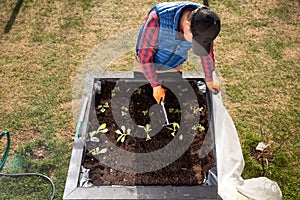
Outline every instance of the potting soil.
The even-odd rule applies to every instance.
[[[191,127],[180,136],[177,131],[172,131],[173,125],[164,126],[165,120],[161,106],[154,100],[152,93],[152,87],[147,83],[143,84],[137,89],[134,83],[118,84],[114,81],[105,81],[102,87],[101,94],[96,94],[95,99],[95,107],[98,121],[92,123],[105,124],[108,131],[105,133],[98,133],[94,137],[105,134],[106,138],[120,148],[126,151],[137,153],[145,153],[157,151],[170,143],[176,137],[181,139],[186,137],[186,134],[193,135],[193,140],[188,148],[177,160],[162,168],[157,170],[143,173],[135,173],[118,170],[104,164],[102,161],[110,158],[104,157],[98,158],[91,150],[101,146],[103,138],[99,136],[99,142],[92,142],[90,136],[87,136],[86,153],[82,166],[90,170],[90,176],[92,184],[96,186],[105,185],[201,185],[209,169],[213,167],[215,161],[212,150],[205,157],[199,158],[199,152],[205,136],[209,127],[205,94],[200,95],[196,84],[193,80],[189,82],[197,97],[198,107],[194,109],[194,112],[199,112],[199,126]],[[178,89],[175,91],[165,87],[166,92],[165,105],[168,117],[171,123],[175,122],[180,125],[185,123],[189,119],[189,115],[194,115],[193,111],[186,116],[182,116],[182,109],[177,97],[183,98],[185,103],[189,106],[190,97],[185,95],[185,88],[181,88],[179,83],[174,83]],[[124,142],[121,138],[117,141],[120,136],[116,131],[119,130],[122,132],[120,125],[115,121],[115,113],[119,113],[126,130],[131,129],[131,134],[125,136]],[[117,111],[112,111],[111,98],[117,98]],[[147,140],[146,133],[142,127],[146,127],[148,123],[152,126]],[[124,104],[125,100],[122,97],[131,92],[129,105]],[[140,137],[135,137],[133,133],[145,134]],[[129,159],[124,162],[135,162]],[[118,156],[111,153],[110,157]],[[139,125],[133,127],[132,124]]]

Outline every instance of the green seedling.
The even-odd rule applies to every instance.
[[[104,105],[99,105],[98,108],[100,111],[100,112],[104,113],[105,112],[108,107],[109,109],[109,105],[107,101]]]
[[[98,133],[104,133],[108,132],[108,129],[106,127],[106,123],[104,123],[100,125],[97,130]]]
[[[193,109],[193,113],[203,112],[201,111],[203,111],[203,107],[200,108],[196,107]]]
[[[111,97],[112,96],[113,98],[116,94],[116,93],[120,91],[120,89],[117,85],[112,91]]]
[[[146,134],[147,134],[146,141],[151,140],[151,138],[149,134],[152,130],[152,129],[150,124],[146,124],[146,126],[144,126],[138,125],[139,128],[143,128],[145,130]]]
[[[178,85],[177,88],[181,90],[183,92],[184,92],[188,91],[188,88],[181,86],[183,85]]]
[[[146,111],[142,111],[143,115],[146,116],[148,112],[148,110],[144,110]]]
[[[181,110],[180,109],[175,109],[174,113],[179,113],[177,114],[181,113]]]
[[[121,141],[122,143],[124,142],[127,135],[130,135],[131,131],[131,129],[128,129],[126,130],[125,126],[121,126],[121,130],[114,131],[116,132],[116,133],[120,135],[117,139],[117,142]]]
[[[183,140],[183,135],[181,133],[179,136],[179,140]]]
[[[93,131],[89,133],[90,139],[91,141],[95,142],[99,142],[99,138],[95,137],[96,134],[101,133],[107,133],[108,131],[108,129],[106,127],[106,123],[104,123],[100,125],[97,130]]]
[[[89,153],[95,156],[101,154],[103,154],[107,152],[107,148],[105,148],[100,150],[99,146],[98,148],[97,146],[96,148],[89,151]]]
[[[169,109],[169,113],[176,113],[174,114],[179,113],[177,114],[181,113],[181,110],[180,109],[170,108]]]
[[[205,127],[204,127],[200,124],[196,125],[195,124],[192,128],[192,130],[197,130],[197,128],[200,132],[205,131]]]
[[[122,106],[121,109],[121,115],[124,116],[127,114],[128,110],[129,109],[125,106]]]
[[[180,127],[180,125],[178,123],[174,122],[170,124],[172,124],[172,127],[168,127],[168,125],[166,128],[172,131],[171,134],[174,138],[175,136],[176,131],[178,131]]]
[[[177,93],[181,96],[183,96],[183,93],[189,90],[187,89],[189,88],[184,87],[180,85],[177,86],[177,88],[182,92]]]
[[[141,88],[137,88],[136,91],[138,95],[141,95],[142,91],[142,89]]]

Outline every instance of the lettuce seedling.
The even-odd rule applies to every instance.
[[[166,128],[172,131],[171,134],[174,138],[175,136],[176,131],[178,131],[180,127],[180,125],[178,123],[174,122],[170,124],[172,124],[172,127],[168,127],[168,125]]]
[[[179,113],[177,114],[181,113],[181,110],[180,109],[170,108],[169,109],[169,113],[176,113],[174,114]]]
[[[197,130],[197,128],[200,132],[205,131],[205,127],[204,127],[200,124],[196,125],[195,124],[192,128],[192,130]]]
[[[105,112],[108,107],[109,109],[109,105],[107,101],[104,105],[99,105],[98,108],[100,111],[100,112],[104,113]]]
[[[94,156],[101,154],[103,154],[107,152],[107,148],[101,149],[101,151],[99,147],[96,147],[96,148],[89,151],[89,153],[93,155]]]
[[[193,113],[203,112],[201,111],[203,111],[203,107],[198,108],[200,107],[196,107],[193,109]]]
[[[146,126],[144,126],[138,125],[139,128],[143,128],[145,131],[147,135],[146,137],[146,141],[151,140],[151,138],[149,134],[152,130],[151,125],[150,124],[146,124]]]
[[[121,109],[121,115],[124,116],[127,114],[128,110],[129,109],[125,106],[122,106]]]
[[[146,116],[148,112],[148,110],[144,110],[146,111],[142,111],[143,115]]]
[[[117,85],[112,91],[111,95],[113,98],[116,94],[116,93],[120,91],[120,89]]]
[[[90,139],[91,141],[95,142],[99,142],[99,139],[96,137],[95,136],[96,134],[101,133],[107,133],[108,131],[108,129],[106,127],[106,123],[104,123],[100,125],[97,130],[93,131],[89,133]]]
[[[124,142],[127,135],[130,135],[131,131],[131,129],[128,129],[126,130],[125,126],[121,126],[121,130],[114,131],[116,132],[116,133],[120,135],[117,139],[117,142],[121,141],[122,143]]]

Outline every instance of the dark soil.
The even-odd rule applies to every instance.
[[[137,83],[131,83],[119,82],[104,80],[102,86],[101,95],[95,94],[95,105],[98,124],[106,123],[108,129],[108,133],[100,133],[95,136],[99,138],[100,142],[92,142],[88,135],[86,155],[82,163],[84,167],[90,169],[90,176],[93,184],[97,186],[104,185],[202,185],[204,176],[214,164],[213,152],[211,152],[203,158],[199,158],[199,150],[201,146],[208,127],[207,108],[205,95],[200,95],[193,80],[188,82],[196,92],[198,108],[203,108],[203,110],[199,111],[197,120],[206,129],[200,131],[199,129],[193,130],[189,126],[188,131],[181,132],[183,140],[188,136],[192,136],[191,144],[176,161],[158,170],[144,173],[132,173],[114,169],[103,164],[103,159],[108,159],[104,156],[100,157],[91,154],[90,150],[101,146],[104,142],[101,135],[105,135],[109,141],[125,151],[137,153],[147,153],[159,150],[170,143],[176,138],[180,138],[177,130],[176,137],[172,136],[172,131],[163,125],[165,120],[161,106],[156,103],[152,95],[152,89],[150,85],[146,83],[139,83],[139,88],[137,89]],[[166,93],[165,105],[168,117],[170,122],[178,122],[181,130],[191,117],[196,114],[191,111],[183,112],[180,102],[177,98],[181,99],[184,105],[189,105],[192,101],[185,89],[178,83],[174,83],[172,89],[165,87]],[[127,135],[124,142],[117,142],[119,135],[115,131],[121,128],[118,124],[120,123],[126,127],[131,129],[131,134]],[[150,140],[146,141],[146,134],[143,129],[136,125],[146,126],[146,124],[151,124]],[[105,104],[109,104],[109,108],[101,109]],[[123,162],[135,162],[132,160],[128,159]],[[93,130],[98,129],[95,126]],[[108,156],[114,156],[114,153]],[[172,125],[167,126],[172,128]]]

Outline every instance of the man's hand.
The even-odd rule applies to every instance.
[[[213,82],[206,82],[207,87],[214,93],[218,93],[220,90],[221,92],[221,87],[219,83]],[[216,91],[217,89],[217,92]]]
[[[153,96],[159,105],[160,101],[165,99],[165,91],[162,87],[161,84],[160,86],[154,87],[153,88]]]

